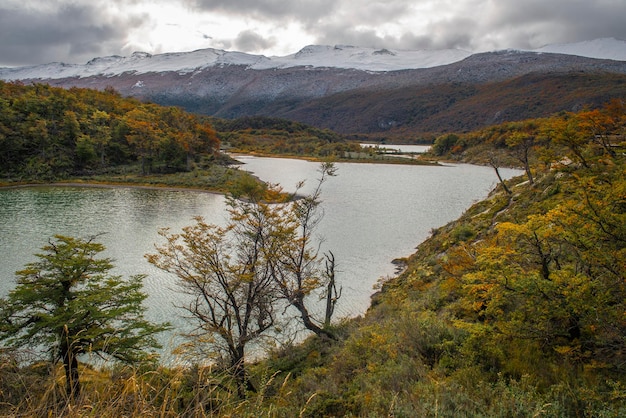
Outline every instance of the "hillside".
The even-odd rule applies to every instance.
[[[112,88],[101,91],[76,88],[64,89],[42,84],[28,85],[0,82],[0,188],[43,183],[124,185],[128,186],[190,188],[226,193],[236,192],[241,185],[267,187],[264,183],[243,170],[231,166],[234,161],[220,150],[220,136],[228,137],[229,145],[246,142],[249,151],[262,149],[266,152],[286,152],[288,149],[268,149],[267,141],[260,143],[259,136],[279,138],[271,142],[307,140],[308,148],[300,151],[300,156],[305,151],[313,155],[324,147],[325,157],[341,151],[346,142],[339,136],[321,132],[303,125],[292,126],[289,132],[278,129],[258,128],[253,135],[248,132],[235,132],[217,133],[207,119],[186,112],[179,108],[161,106],[123,97]],[[346,147],[360,149],[356,143]]]
[[[337,160],[343,159],[347,153],[359,153],[363,150],[359,144],[348,142],[345,137],[329,130],[323,130],[304,124],[283,119],[259,116],[234,119],[207,118],[216,129],[224,147],[233,152],[253,154],[268,154],[309,158],[321,158]]]
[[[0,81],[0,176],[7,180],[26,181],[30,180],[45,181],[64,179],[72,176],[127,172],[134,171],[133,165],[140,166],[141,175],[190,171],[197,166],[207,167],[216,163],[219,158],[219,141],[212,127],[195,116],[178,109],[142,103],[135,99],[124,98],[110,88],[102,92],[75,88],[67,90],[40,84],[28,86]]]
[[[354,90],[311,101],[296,109],[285,112],[282,117],[303,121],[314,126],[325,126],[338,132],[351,133],[357,136],[391,140],[426,140],[444,132],[465,132],[498,123],[548,116],[561,111],[577,111],[586,106],[596,108],[611,99],[626,96],[626,75],[597,72],[573,72],[569,73],[531,73],[504,80],[477,84],[459,82],[427,85],[416,85],[382,91],[367,89]]]
[[[374,73],[350,69],[316,68],[299,67],[270,70],[251,70],[244,66],[211,67],[192,73],[158,73],[136,74],[126,73],[116,77],[89,77],[77,79],[49,80],[50,84],[62,87],[78,86],[101,89],[111,85],[122,94],[165,105],[180,106],[191,112],[225,118],[235,118],[255,115],[285,118],[346,134],[367,134],[377,138],[403,136],[410,130],[414,138],[429,134],[452,131],[462,127],[486,126],[499,117],[503,120],[519,120],[526,117],[545,117],[557,110],[574,111],[585,103],[601,103],[623,94],[626,89],[626,62],[608,61],[554,54],[506,52],[474,55],[460,62],[431,68]],[[561,89],[575,97],[563,103],[559,96],[543,93]],[[541,80],[541,89],[526,90],[527,78]],[[487,113],[475,106],[489,102]],[[599,84],[604,88],[599,91],[594,87]],[[517,113],[518,109],[524,110],[522,117]],[[481,115],[478,119],[473,113]]]

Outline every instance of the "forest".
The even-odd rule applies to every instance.
[[[500,183],[485,200],[472,205],[458,220],[433,230],[412,256],[402,260],[403,269],[397,276],[381,282],[366,315],[325,324],[302,343],[286,343],[267,349],[264,357],[245,363],[245,380],[240,379],[241,369],[227,362],[164,365],[138,357],[127,366],[112,360],[101,367],[81,365],[81,396],[73,396],[62,362],[28,361],[24,353],[5,344],[0,352],[1,392],[0,414],[8,416],[152,416],[156,417],[259,416],[282,417],[294,416],[503,417],[617,417],[626,415],[626,110],[623,100],[614,100],[599,108],[554,114],[550,117],[503,123],[467,133],[447,133],[436,138],[427,159],[487,164],[498,174],[500,167],[522,167],[525,175]],[[317,259],[321,270],[314,282],[302,281],[304,269],[275,258],[271,254],[302,254],[308,247],[300,226],[323,193],[294,206],[280,206],[282,212],[271,211],[263,195],[235,203],[230,231],[241,231],[244,237],[280,238],[281,251],[252,252],[268,269],[245,270],[239,277],[250,286],[260,272],[304,285],[286,298],[297,302],[306,291],[332,277],[332,262],[324,277],[324,258]],[[175,264],[188,257],[198,263],[195,243],[220,243],[213,230],[200,222],[185,235],[164,234],[172,246],[151,257],[155,265],[189,273],[189,264]],[[9,171],[13,176],[38,163],[69,168],[68,161],[47,162],[63,142],[49,148],[35,120],[24,121],[41,141],[29,150],[34,161]],[[144,150],[128,143],[138,167],[158,170],[162,149]],[[265,328],[273,312],[262,297],[255,326]],[[228,316],[211,329],[194,336],[210,347]],[[0,304],[4,322],[11,316],[10,302],[21,300],[15,297]],[[69,122],[46,127],[67,138]],[[92,140],[92,167],[101,162],[97,140]],[[34,265],[18,274],[30,285]],[[179,167],[185,167],[188,155],[179,150]],[[6,134],[8,124],[3,122],[1,139],[20,137]],[[72,170],[84,170],[79,160],[72,160]],[[12,329],[8,321],[0,329],[6,336]],[[255,136],[249,120],[243,129]],[[250,235],[250,228],[270,235]],[[176,256],[186,248],[190,250],[185,257]],[[160,328],[143,327],[153,334]],[[3,107],[12,108],[5,97]],[[9,90],[23,87],[3,85]]]
[[[101,92],[94,90],[73,88],[66,90],[41,84],[30,86],[1,82],[0,87],[0,161],[3,177],[50,180],[81,174],[103,172],[138,162],[144,175],[156,171],[172,172],[187,170],[202,157],[213,156],[219,149],[219,141],[212,127],[198,118],[177,108],[159,106],[123,98],[112,89]]]

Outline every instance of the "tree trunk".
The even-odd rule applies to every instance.
[[[188,172],[192,170],[192,158],[191,153],[187,152],[186,155],[186,169]]]
[[[510,195],[512,194],[511,190],[508,188],[499,171],[499,169],[495,164],[491,164],[494,169],[498,178],[506,193]]]
[[[78,362],[76,354],[69,348],[65,342],[61,348],[66,381],[66,391],[68,399],[76,399],[79,397],[81,388],[79,379]]]
[[[326,259],[326,274],[329,280],[327,287],[324,328],[330,327],[332,318],[337,301],[341,295],[341,288],[338,292],[336,287],[335,266],[335,258],[333,253],[330,251],[325,255]]]
[[[301,297],[293,301],[292,305],[300,312],[303,324],[307,329],[313,332],[318,336],[328,338],[332,340],[337,340],[337,338],[332,332],[327,329],[319,327],[318,325],[313,322],[307,309]]]
[[[245,365],[245,355],[244,346],[238,346],[231,354],[231,365],[237,388],[237,394],[240,399],[246,399],[248,391],[257,392],[248,378]]]
[[[526,174],[530,185],[534,185],[534,178],[533,178],[529,162],[527,160],[524,162]]]
[[[498,158],[495,155],[491,154],[490,156],[489,154],[488,162],[490,166],[494,169],[500,183],[507,194],[510,195],[512,194],[510,189],[507,186],[500,173],[499,168]]]

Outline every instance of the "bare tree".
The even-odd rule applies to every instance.
[[[488,154],[488,162],[490,166],[494,169],[500,183],[507,194],[510,195],[512,194],[511,190],[509,189],[501,175],[500,170],[499,172],[500,166],[500,164],[498,156],[494,153],[492,152]]]
[[[157,253],[146,255],[148,261],[161,269],[174,274],[179,278],[179,285],[183,292],[190,296],[190,301],[183,307],[195,321],[196,327],[187,336],[192,344],[201,344],[208,341],[212,349],[229,358],[232,375],[236,383],[238,396],[245,398],[247,390],[253,390],[246,371],[245,360],[248,344],[261,338],[275,323],[276,290],[264,247],[270,234],[263,210],[244,211],[240,206],[231,207],[231,222],[225,227],[207,224],[198,216],[195,224],[184,228],[181,234],[171,234],[168,229],[161,230],[160,235],[166,239],[165,245],[157,247]]]
[[[333,253],[330,250],[325,256],[326,276],[328,280],[326,286],[325,293],[321,296],[326,298],[326,305],[324,325],[325,328],[330,328],[332,317],[334,313],[335,307],[342,293],[342,288],[337,289],[337,286],[335,274],[335,258]]]
[[[514,132],[506,139],[506,143],[512,152],[512,155],[523,164],[530,185],[534,185],[534,180],[531,169],[530,158],[531,151],[535,145],[535,137],[534,126],[530,126]]]

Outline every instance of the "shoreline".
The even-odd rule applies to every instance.
[[[0,185],[0,190],[9,189],[25,188],[44,187],[74,187],[109,188],[113,189],[118,188],[128,188],[148,190],[179,191],[189,191],[206,193],[219,195],[223,195],[227,193],[214,190],[181,186],[169,186],[149,185],[126,183],[108,183],[90,182],[62,182],[40,183],[1,184]]]
[[[227,195],[226,191],[183,185],[175,186],[163,184],[147,184],[128,182],[110,182],[95,180],[76,179],[78,180],[43,182],[18,182],[14,183],[8,182],[4,183],[0,181],[0,190],[33,187],[82,187],[105,188],[130,188],[150,190],[179,191],[190,191],[215,194],[220,195]],[[399,158],[395,159],[340,159],[333,162],[337,163],[382,164],[391,164],[437,166],[443,166],[440,161],[421,161],[414,159],[404,159]],[[312,162],[320,162],[324,159],[314,157],[283,155],[277,155],[258,153],[232,153],[231,155],[235,157],[240,156],[246,156],[264,158],[274,158],[297,159]],[[245,165],[244,162],[238,161],[237,165]]]

